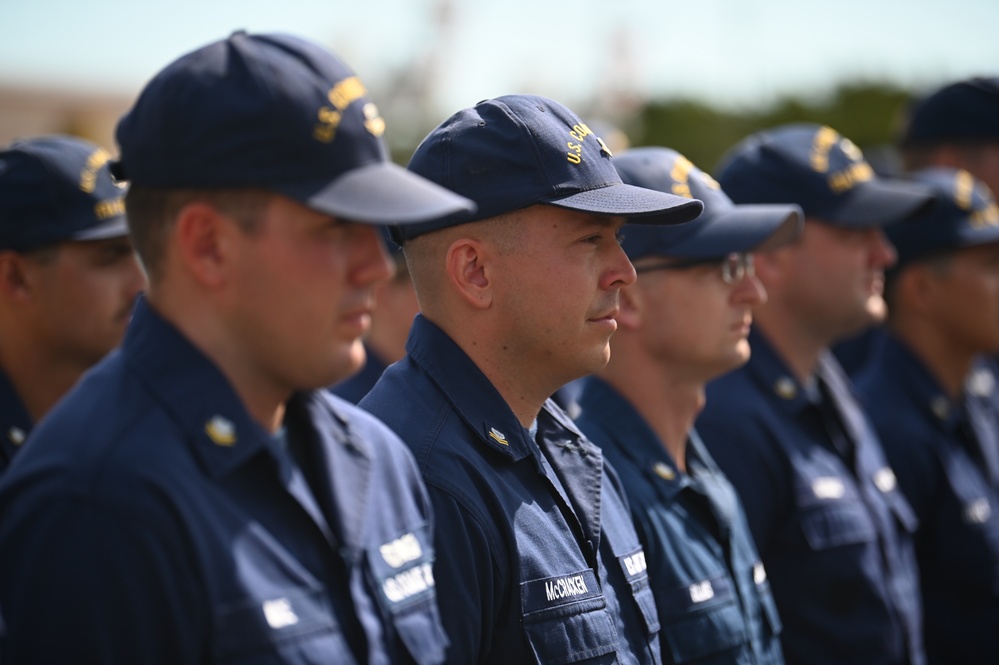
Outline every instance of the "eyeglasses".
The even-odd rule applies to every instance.
[[[636,266],[636,273],[641,273],[662,270],[684,270],[704,266],[718,266],[724,283],[731,285],[737,283],[747,276],[755,276],[753,253],[731,253],[723,258],[707,258],[685,259],[662,263],[640,266]]]

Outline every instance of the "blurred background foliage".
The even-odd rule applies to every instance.
[[[788,123],[811,122],[829,125],[856,143],[879,170],[890,171],[893,167],[890,147],[901,130],[907,107],[912,96],[909,91],[888,84],[868,83],[842,84],[830,94],[820,99],[787,97],[766,108],[753,110],[724,109],[693,100],[675,100],[649,103],[632,118],[622,123],[622,128],[628,136],[633,146],[657,145],[670,147],[682,153],[704,170],[713,172],[727,150],[744,137],[756,131]]]

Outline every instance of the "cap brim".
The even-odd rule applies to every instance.
[[[341,176],[324,188],[303,198],[295,196],[289,188],[276,188],[315,210],[355,222],[384,225],[402,225],[422,222],[455,215],[472,213],[476,208],[473,202],[391,162],[380,162],[355,169]]]
[[[102,240],[130,235],[126,216],[118,216],[100,224],[77,233],[72,236],[71,240],[76,241],[83,241]]]
[[[573,210],[601,215],[622,216],[628,217],[630,223],[647,224],[682,224],[696,219],[703,210],[703,203],[699,200],[682,197],[650,189],[619,183],[604,187],[544,201],[544,203]]]
[[[841,204],[827,214],[817,215],[821,220],[835,222],[837,226],[858,227],[883,226],[911,219],[931,210],[936,204],[932,192],[926,187],[920,184],[881,178],[859,183],[843,197]]]
[[[694,232],[677,237],[675,242],[670,244],[668,238],[664,238],[663,256],[695,259],[721,257],[734,252],[739,253],[771,250],[791,242],[800,234],[803,224],[803,216],[798,206],[784,205],[765,205],[748,204],[734,206],[715,216],[703,219]]]

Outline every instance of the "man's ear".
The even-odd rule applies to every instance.
[[[233,230],[226,226],[232,226],[216,208],[205,202],[192,202],[182,208],[177,217],[174,238],[175,248],[187,271],[199,282],[209,287],[217,287],[225,283],[225,267],[227,236]]]
[[[23,255],[11,250],[0,251],[0,292],[6,300],[20,304],[29,302],[32,294],[31,266],[28,259]]]
[[[493,267],[490,262],[491,254],[482,242],[473,238],[462,237],[451,243],[446,252],[445,261],[448,278],[455,287],[460,297],[473,307],[479,309],[486,309],[491,306],[494,295],[492,276]]]
[[[904,302],[905,308],[915,313],[922,318],[929,315],[938,308],[937,295],[940,291],[936,288],[939,280],[932,267],[917,263],[902,268],[895,277],[893,287],[897,300]]]
[[[786,265],[791,259],[789,247],[781,247],[775,250],[753,253],[754,271],[760,281],[768,290],[779,288],[785,274],[787,274]]]
[[[639,328],[643,320],[644,308],[644,300],[642,290],[637,282],[633,284],[624,286],[619,290],[619,312],[616,318],[619,327],[624,330],[634,330]]]

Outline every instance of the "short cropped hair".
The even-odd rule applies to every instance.
[[[264,209],[275,194],[267,190],[251,188],[215,189],[164,189],[139,186],[131,186],[125,197],[126,214],[134,247],[151,281],[156,281],[160,276],[167,239],[181,210],[187,205],[197,202],[206,203],[235,220],[246,233],[252,233],[259,228]]]

